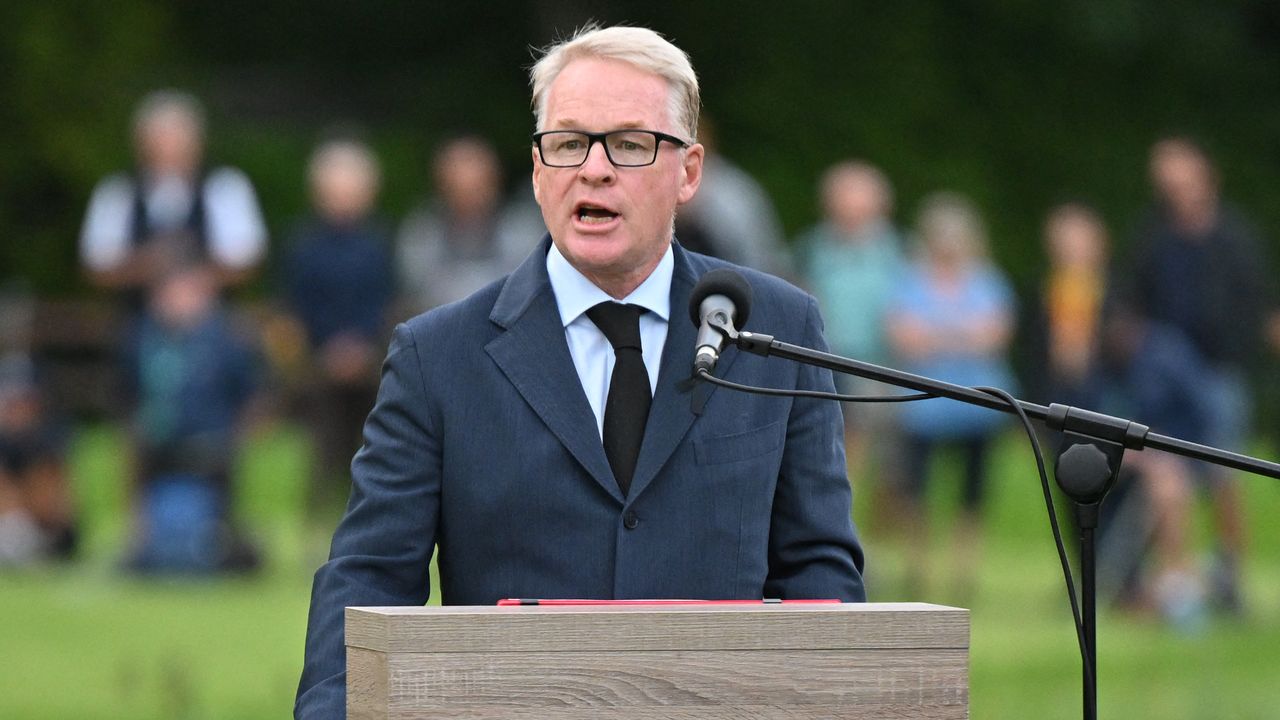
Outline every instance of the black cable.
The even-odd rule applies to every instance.
[[[1031,444],[1041,482],[1053,536],[1064,574],[1072,614],[1076,629],[1086,680],[1091,687],[1097,687],[1094,683],[1094,669],[1088,653],[1083,622],[1072,573],[1057,517],[1040,444],[1029,419],[1022,407],[1012,395],[1002,389],[989,387],[977,387],[973,389],[998,397],[1006,402],[1012,408],[1019,418]]]
[[[704,368],[698,368],[697,375],[712,384],[747,393],[779,397],[799,397],[827,399],[849,402],[884,403],[907,402],[934,398],[938,396],[926,393],[892,396],[862,396],[807,390],[789,390],[743,385],[716,377]]]

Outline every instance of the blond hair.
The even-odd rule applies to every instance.
[[[951,257],[967,260],[977,260],[985,257],[987,252],[987,235],[985,225],[976,207],[965,197],[957,193],[944,191],[934,193],[923,200],[917,218],[916,228],[924,251],[928,253],[936,252]]]
[[[380,183],[381,177],[380,164],[371,149],[365,144],[357,140],[344,138],[328,140],[322,143],[311,154],[308,165],[308,179],[315,184],[325,172],[336,169],[358,174],[364,182],[376,189]]]
[[[698,81],[687,54],[656,32],[647,28],[620,26],[601,28],[592,23],[578,29],[569,39],[558,42],[545,49],[541,58],[531,67],[532,106],[538,131],[544,129],[547,95],[550,87],[563,69],[574,59],[594,58],[620,61],[663,78],[668,84],[668,117],[690,142],[696,140],[700,102]]]

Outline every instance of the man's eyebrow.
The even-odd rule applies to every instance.
[[[575,118],[570,117],[566,118],[561,118],[551,124],[552,127],[563,129],[569,129],[587,131]],[[599,131],[602,132],[610,132],[615,130],[628,129],[644,129],[648,124],[635,120],[615,124],[610,127]]]

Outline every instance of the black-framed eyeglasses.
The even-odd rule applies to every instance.
[[[577,167],[585,162],[594,143],[601,142],[610,161],[616,167],[639,167],[652,165],[656,160],[660,144],[665,141],[686,149],[691,144],[676,136],[652,130],[617,130],[604,133],[592,133],[570,130],[558,130],[534,133],[532,137],[544,165],[551,167]]]

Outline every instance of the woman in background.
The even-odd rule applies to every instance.
[[[1012,391],[1012,377],[1005,358],[1014,323],[1014,297],[1004,274],[986,258],[986,232],[978,212],[968,200],[956,194],[939,193],[925,199],[917,221],[918,257],[907,269],[890,304],[887,329],[893,350],[907,371],[966,386],[994,386]],[[905,405],[900,419],[905,436],[905,521],[910,534],[906,592],[914,597],[924,590],[930,536],[924,502],[930,459],[938,447],[953,447],[965,457],[960,516],[953,530],[951,566],[960,600],[970,601],[974,588],[980,531],[980,515],[990,444],[1004,423],[1002,413],[947,399],[931,399]]]

